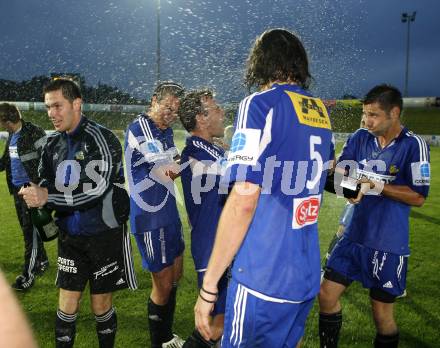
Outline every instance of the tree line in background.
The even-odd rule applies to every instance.
[[[72,75],[60,74],[52,74],[51,77],[45,76],[35,76],[29,80],[19,81],[0,79],[0,100],[7,101],[16,101],[39,102],[43,101],[42,89],[52,79],[57,76],[65,76],[69,77],[73,76],[75,81],[80,85],[85,103],[100,104],[147,104],[146,100],[137,99],[133,97],[128,93],[121,91],[116,87],[114,87],[104,84],[98,83],[97,86],[87,86],[84,78],[77,74]]]

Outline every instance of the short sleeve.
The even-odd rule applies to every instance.
[[[228,184],[232,182],[242,182],[247,181],[261,186],[263,181],[263,174],[261,169],[262,163],[265,163],[264,151],[271,140],[271,128],[268,122],[271,123],[272,117],[272,108],[269,112],[265,112],[263,105],[258,101],[258,94],[253,94],[246,98],[240,103],[236,118],[235,131],[232,140],[227,162],[227,170],[222,180],[222,184]]]
[[[416,135],[411,136],[410,149],[408,149],[409,156],[407,164],[404,172],[405,178],[403,178],[411,189],[427,198],[430,185],[430,158],[429,147],[425,140]]]

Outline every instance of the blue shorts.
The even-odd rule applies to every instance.
[[[307,317],[312,307],[314,299],[299,303],[285,302],[273,302],[277,299],[267,298],[263,299],[264,295],[256,294],[231,278],[227,292],[227,298],[224,331],[221,344],[222,348],[230,347],[249,348],[262,348],[275,347],[280,348],[295,347],[303,335]]]
[[[357,281],[361,282],[364,288],[373,289],[377,289],[387,293],[394,297],[400,296],[404,292],[406,285],[406,279],[408,256],[404,256],[376,250],[372,249],[351,241],[343,237],[335,247],[327,263],[327,269],[325,278],[333,280],[331,273],[335,272],[347,279],[347,282],[335,280],[347,287],[351,281]]]
[[[158,272],[172,265],[175,259],[183,253],[185,247],[184,243],[182,226],[179,220],[178,222],[153,230],[138,234],[134,234],[142,259],[142,267],[152,272]]]
[[[226,303],[226,299],[228,283],[228,271],[226,271],[220,279],[218,283],[218,295],[217,300],[214,306],[214,308],[211,314],[213,317],[219,314],[224,314],[225,312]],[[198,288],[200,289],[203,283],[203,279],[205,274],[205,271],[199,271],[201,272],[197,272],[198,282]]]

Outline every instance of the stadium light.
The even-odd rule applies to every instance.
[[[414,22],[416,17],[416,11],[415,11],[410,14],[406,13],[402,13],[401,18],[402,23],[407,23],[407,34],[406,55],[406,62],[405,79],[404,92],[404,96],[407,97],[408,95],[408,83],[409,67],[409,63],[410,41],[410,26],[411,22]]]
[[[156,14],[157,20],[157,39],[156,58],[156,69],[157,67],[156,74],[156,83],[158,84],[160,80],[160,74],[161,76],[160,67],[160,54],[161,56],[160,47],[160,0],[157,0]]]

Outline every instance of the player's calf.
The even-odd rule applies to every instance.
[[[113,348],[117,329],[117,317],[115,309],[113,307],[108,311],[101,315],[95,315],[96,325],[96,329],[100,348]]]
[[[58,308],[56,316],[55,331],[55,344],[56,348],[69,348],[73,347],[76,333],[76,323],[77,313],[73,314],[69,314],[65,313]]]

